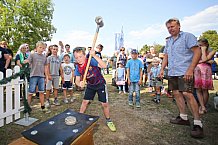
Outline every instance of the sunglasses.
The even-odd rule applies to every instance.
[[[119,50],[122,51],[126,51],[124,50]]]

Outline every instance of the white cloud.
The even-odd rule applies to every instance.
[[[190,32],[197,36],[201,35],[204,32],[208,30],[214,30],[218,31],[218,4],[214,6],[210,7],[194,15],[185,17],[181,20],[181,30],[184,31]],[[155,24],[148,27],[143,30],[134,30],[130,32],[127,34],[129,39],[125,41],[125,45],[129,45],[133,47],[141,46],[140,47],[140,48],[145,44],[151,45],[155,42],[159,44],[164,44],[164,38],[168,36],[169,35],[166,29],[165,24]],[[135,43],[137,42],[138,44]]]
[[[210,7],[192,16],[186,17],[185,16],[181,23],[182,27],[183,30],[186,31],[193,33],[196,35],[200,35],[201,33],[206,31],[209,30],[218,30],[218,5],[217,5]]]

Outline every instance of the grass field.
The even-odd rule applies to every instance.
[[[118,94],[118,91],[115,87],[111,86],[111,75],[105,75],[107,82],[108,89],[109,93],[109,97],[111,118],[114,122],[117,128],[117,132],[111,132],[105,124],[105,120],[100,103],[97,100],[97,96],[95,99],[89,106],[85,114],[96,115],[101,116],[94,130],[94,141],[96,145],[157,145],[155,144],[162,145],[218,145],[218,139],[217,137],[218,133],[218,111],[214,109],[213,104],[213,98],[215,95],[215,91],[218,91],[218,80],[214,81],[214,86],[215,90],[210,92],[210,96],[208,112],[202,116],[202,120],[204,125],[205,138],[201,139],[194,139],[190,137],[190,127],[184,126],[173,125],[169,123],[170,118],[178,116],[178,111],[176,106],[172,99],[164,95],[161,98],[161,102],[159,105],[155,104],[151,101],[152,97],[153,97],[151,93],[147,93],[145,87],[141,87],[141,109],[130,108],[127,103],[128,94]],[[34,106],[31,116],[40,120],[31,126],[27,127],[20,126],[13,123],[4,126],[0,128],[0,145],[5,145],[20,137],[21,137],[21,132],[62,112],[68,108],[74,109],[75,111],[79,111],[82,99],[83,93],[76,91],[74,94],[76,98],[76,102],[69,104],[64,104],[60,106],[52,106],[52,113],[48,114],[43,114],[40,109],[39,100],[35,98],[33,102]],[[193,121],[192,115],[189,115],[189,119]],[[62,93],[58,96],[61,97]]]

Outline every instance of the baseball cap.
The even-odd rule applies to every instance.
[[[138,54],[138,51],[136,49],[132,49],[131,52],[131,54]]]

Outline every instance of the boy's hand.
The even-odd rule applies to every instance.
[[[140,86],[142,83],[142,81],[140,79],[138,83]]]
[[[84,84],[85,85],[83,81],[80,81],[80,87],[83,88],[84,88]]]
[[[131,83],[129,79],[128,82],[129,87]]]
[[[96,54],[95,51],[96,50],[90,50],[90,55],[93,56]]]
[[[71,77],[70,82],[73,83],[73,78],[72,79]]]
[[[48,80],[52,80],[52,76],[50,75],[48,75]]]
[[[65,80],[64,82],[64,77],[61,78],[63,79],[61,79],[63,84],[64,84]]]

